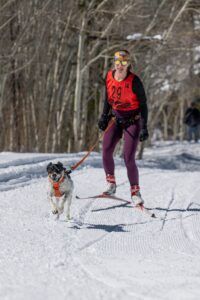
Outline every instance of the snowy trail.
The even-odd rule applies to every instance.
[[[14,189],[18,187],[22,187],[32,183],[34,179],[40,178],[46,176],[46,166],[50,161],[57,162],[57,160],[61,160],[65,166],[66,165],[71,166],[81,159],[84,154],[85,153],[81,153],[81,152],[75,155],[69,154],[62,155],[54,154],[28,154],[30,153],[21,154],[11,153],[13,154],[5,153],[0,153],[0,191],[4,191]],[[100,156],[96,153],[92,153],[90,158],[88,159],[88,163],[95,162],[94,166],[101,166],[101,160]]]
[[[148,159],[146,168],[141,166],[140,171],[142,193],[148,208],[153,210],[164,220],[152,219],[138,210],[133,209],[131,205],[108,199],[97,199],[79,200],[74,198],[76,194],[84,196],[101,192],[104,187],[104,173],[100,167],[101,158],[97,153],[93,153],[86,168],[73,172],[72,177],[75,187],[72,209],[73,220],[69,223],[64,222],[64,216],[57,222],[51,214],[49,205],[46,199],[46,186],[45,167],[50,160],[60,160],[66,164],[71,164],[80,159],[81,155],[44,155],[28,154],[24,155],[7,153],[0,155],[0,275],[0,299],[68,299],[72,300],[113,299],[199,299],[200,269],[199,259],[200,251],[200,208],[198,159],[193,169],[193,161],[184,161],[181,169],[185,171],[159,169],[155,168],[155,160],[151,166],[152,158],[151,149],[147,154]],[[117,196],[129,199],[129,187],[125,169],[118,158],[116,173],[118,181]],[[153,150],[160,160],[173,154],[181,153],[180,146],[175,145],[170,148],[163,146]],[[200,152],[198,145],[187,150],[192,157],[198,157]]]

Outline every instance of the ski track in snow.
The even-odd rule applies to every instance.
[[[198,159],[200,152],[199,145],[184,145],[171,143],[158,145],[152,149],[147,150],[146,161],[139,162],[140,183],[147,208],[154,211],[157,216],[161,218],[153,219],[138,210],[134,209],[131,204],[122,203],[109,199],[89,199],[83,200],[75,199],[76,194],[83,196],[98,194],[105,188],[104,179],[104,173],[101,167],[101,156],[94,152],[81,169],[72,173],[75,188],[71,211],[73,219],[69,222],[65,222],[63,214],[58,221],[51,214],[49,204],[46,198],[46,165],[51,161],[61,161],[66,165],[71,165],[77,162],[84,153],[72,154],[29,154],[1,153],[0,158],[0,240],[1,244],[0,253],[0,299],[53,299],[87,300],[114,299],[121,300],[138,299],[199,299],[200,269],[198,262],[200,251],[200,212]],[[116,161],[117,195],[129,200],[129,186],[125,169],[122,161],[119,157]],[[182,162],[180,169],[161,168],[171,159],[174,166],[180,165],[180,160],[176,161],[177,157],[187,157]]]

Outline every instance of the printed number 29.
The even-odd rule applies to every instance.
[[[117,88],[114,86],[112,86],[112,98],[114,98],[115,100],[116,96],[118,100],[119,99],[121,98],[121,89],[123,88],[119,87]]]

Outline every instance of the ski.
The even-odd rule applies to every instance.
[[[76,199],[84,200],[85,199],[90,199],[105,198],[119,201],[129,204],[133,204],[133,202],[120,197],[118,197],[114,195],[108,195],[103,193],[101,194],[100,194],[92,196],[84,197],[80,197],[76,195]],[[152,218],[156,218],[156,215],[148,210],[143,204],[139,204],[133,207],[134,208],[138,209],[143,212],[144,212],[144,213]]]
[[[76,196],[76,198],[81,200],[88,199],[104,198],[116,200],[127,203],[131,204],[133,202],[123,199],[123,198],[112,195],[108,195],[103,193],[102,194],[94,195],[95,196],[82,197]]]
[[[152,218],[157,218],[155,214],[156,213],[153,213],[146,208],[143,204],[140,204],[134,207],[138,208],[146,214]]]

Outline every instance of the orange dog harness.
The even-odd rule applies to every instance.
[[[55,197],[59,197],[63,196],[63,192],[62,194],[60,190],[60,185],[64,180],[64,176],[62,176],[58,182],[54,182],[49,176],[49,181],[50,181],[53,187],[54,191],[54,195]]]

